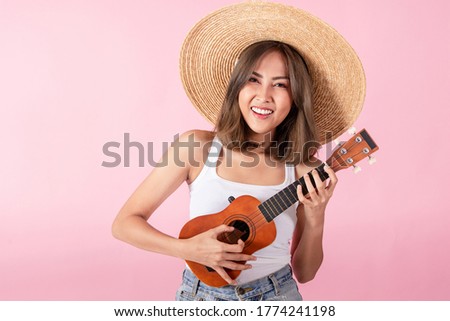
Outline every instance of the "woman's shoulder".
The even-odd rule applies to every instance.
[[[179,135],[178,139],[175,141],[173,146],[174,150],[174,155],[178,153],[179,157],[184,165],[189,169],[187,180],[188,184],[192,183],[199,174],[208,156],[210,146],[215,136],[214,132],[210,131],[194,129],[185,132]]]
[[[179,155],[182,161],[188,162],[189,167],[200,167],[205,161],[207,157],[211,143],[215,136],[215,132],[203,130],[193,129],[185,132],[179,135],[179,137],[175,140],[173,144],[174,152]]]

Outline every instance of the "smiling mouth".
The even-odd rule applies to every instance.
[[[259,115],[261,115],[265,116],[269,115],[273,113],[273,110],[263,108],[255,107],[251,107],[251,110],[255,113]]]

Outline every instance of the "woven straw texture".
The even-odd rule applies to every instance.
[[[313,81],[313,95],[314,115],[319,136],[319,141],[323,144],[339,136],[353,124],[361,111],[365,95],[365,77],[361,62],[353,49],[339,33],[323,21],[302,10],[281,4],[264,2],[247,2],[225,7],[208,15],[196,24],[186,37],[181,50],[180,59],[180,70],[182,82],[188,97],[200,113],[210,122],[214,123],[221,107],[232,70],[242,51],[252,43],[264,40],[274,40],[284,42],[296,48],[305,60]]]

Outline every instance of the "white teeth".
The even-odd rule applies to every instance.
[[[273,111],[271,110],[265,109],[261,109],[256,107],[252,107],[251,110],[259,114],[266,115],[273,113]]]

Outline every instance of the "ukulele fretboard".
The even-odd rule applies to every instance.
[[[264,216],[267,222],[271,221],[280,214],[282,213],[296,202],[298,201],[297,188],[298,184],[302,186],[302,192],[305,196],[308,192],[303,176],[299,180],[297,180],[276,194],[260,204],[258,207],[261,212]],[[316,168],[322,181],[326,180],[328,176],[324,169],[325,163]],[[314,187],[316,186],[311,172],[308,173]]]

